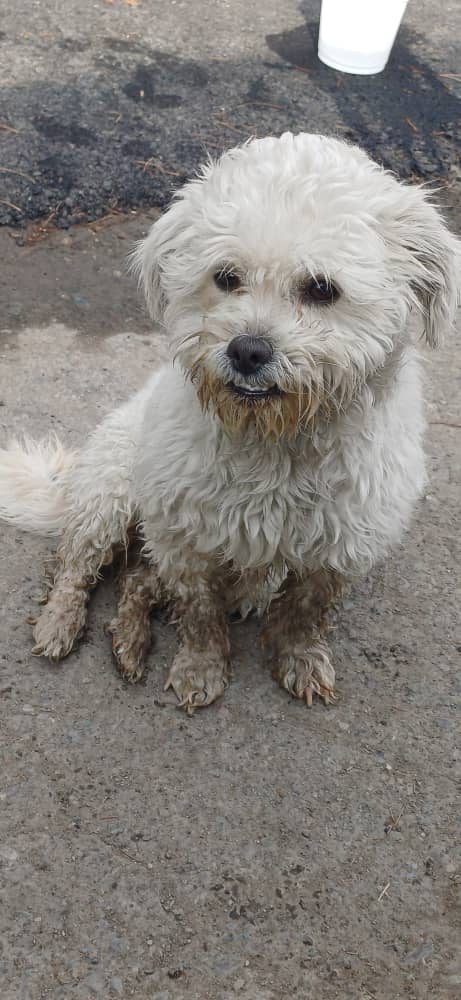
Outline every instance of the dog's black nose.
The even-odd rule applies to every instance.
[[[227,354],[235,369],[240,373],[246,375],[255,374],[262,366],[270,361],[273,355],[273,349],[270,343],[264,338],[250,335],[241,335],[232,339],[227,348]]]

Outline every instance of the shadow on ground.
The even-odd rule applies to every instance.
[[[345,137],[363,146],[377,160],[403,177],[427,178],[445,176],[454,160],[459,136],[457,125],[461,112],[461,102],[449,90],[446,84],[422,59],[424,38],[402,24],[385,73],[373,76],[352,76],[334,71],[320,63],[317,56],[318,21],[310,21],[303,27],[267,37],[267,45],[291,68],[304,70],[320,91],[334,99],[340,122],[339,129]]]

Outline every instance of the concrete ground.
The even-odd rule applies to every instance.
[[[33,613],[51,543],[1,526],[0,595],[0,993],[2,1000],[231,1000],[426,1000],[458,1000],[461,995],[460,708],[460,347],[455,338],[427,361],[429,488],[405,541],[389,561],[354,588],[338,619],[335,642],[340,697],[335,707],[307,709],[276,688],[264,664],[254,623],[234,627],[234,680],[222,701],[189,720],[162,687],[176,644],[174,630],[158,619],[153,624],[156,639],[144,685],[127,688],[116,674],[103,626],[112,616],[115,589],[109,573],[92,600],[88,633],[76,653],[58,668],[32,656],[28,615]],[[152,330],[123,261],[133,241],[142,236],[157,212],[132,207],[163,204],[172,184],[197,164],[205,145],[191,134],[204,129],[208,146],[237,141],[256,127],[261,132],[299,126],[353,135],[406,176],[437,180],[452,228],[461,230],[460,177],[455,161],[457,72],[454,41],[459,8],[446,3],[443,22],[436,4],[410,4],[396,61],[382,78],[349,80],[315,66],[311,37],[318,4],[167,2],[27,3],[21,0],[3,12],[1,167],[29,174],[32,181],[4,170],[3,203],[3,221],[28,225],[0,230],[2,320],[0,324],[0,440],[23,430],[38,437],[52,429],[77,446],[100,418],[134,390],[168,350],[161,334]],[[153,157],[158,166],[137,172],[132,160]]]
[[[104,628],[112,613],[115,598],[109,577],[92,601],[88,634],[76,653],[58,668],[32,656],[28,617],[42,588],[44,558],[52,547],[42,540],[2,527],[0,712],[1,716],[0,960],[2,1000],[125,998],[168,1000],[279,1000],[294,996],[316,1000],[458,999],[461,994],[460,932],[459,783],[461,776],[459,733],[461,631],[459,618],[460,350],[450,342],[439,355],[427,357],[431,483],[409,535],[391,559],[355,588],[340,616],[335,637],[340,699],[335,707],[307,709],[279,690],[264,667],[254,623],[234,627],[234,680],[223,701],[189,719],[161,689],[176,644],[173,628],[154,622],[156,642],[145,684],[126,688],[114,669]],[[20,248],[12,231],[1,233],[2,281],[10,303],[10,322],[2,338],[0,437],[23,430],[38,436],[52,428],[76,445],[103,415],[138,386],[167,350],[161,335],[151,331],[135,289],[123,272],[123,258],[134,238],[143,235],[155,212],[73,229]]]

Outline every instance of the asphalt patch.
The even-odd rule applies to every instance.
[[[35,81],[33,85],[4,88],[0,101],[2,185],[0,200],[0,223],[21,226],[29,220],[48,218],[61,229],[99,217],[112,209],[124,209],[149,205],[166,206],[173,193],[209,154],[214,155],[252,136],[303,130],[335,134],[363,146],[379,162],[403,178],[443,183],[460,159],[458,129],[460,102],[444,80],[422,60],[423,40],[404,25],[385,73],[371,78],[339,74],[321,64],[316,55],[318,23],[307,22],[298,29],[267,36],[267,60],[239,62],[212,61],[204,65],[150,48],[138,38],[124,39],[101,37],[88,41],[65,37],[58,42],[60,53],[84,52],[88,71],[71,77]]]

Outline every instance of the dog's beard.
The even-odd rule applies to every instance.
[[[219,418],[227,431],[235,433],[252,430],[260,438],[291,436],[314,426],[319,419],[329,421],[343,409],[352,398],[357,384],[349,371],[347,379],[342,372],[341,377],[328,366],[318,365],[303,378],[301,371],[285,381],[276,383],[274,390],[259,398],[250,393],[243,395],[236,391],[232,381],[227,381],[206,366],[201,359],[194,362],[189,371],[190,378],[195,386],[200,405],[204,411],[213,410]]]
[[[294,434],[300,425],[308,420],[308,412],[316,409],[317,401],[314,396],[309,400],[293,390],[258,399],[250,396],[240,396],[235,392],[230,384],[223,383],[218,377],[207,371],[192,371],[192,379],[196,385],[197,395],[203,410],[213,409],[228,432],[245,432],[250,429],[254,429],[258,437],[280,437],[284,434]]]

